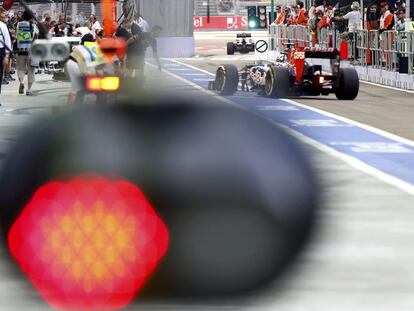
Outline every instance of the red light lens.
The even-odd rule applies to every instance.
[[[12,255],[48,304],[58,309],[95,310],[114,310],[126,306],[136,295],[167,250],[169,235],[166,227],[138,187],[126,181],[120,180],[112,181],[101,177],[84,176],[65,182],[52,182],[40,187],[11,228],[8,237],[9,246]]]

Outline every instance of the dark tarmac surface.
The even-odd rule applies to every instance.
[[[338,101],[334,95],[311,97],[290,97],[294,101],[308,106],[316,108],[359,122],[372,126],[414,141],[414,124],[413,120],[414,112],[414,93],[394,90],[361,82],[358,98],[353,101]],[[200,61],[196,59],[192,60],[188,59],[184,60],[183,62],[205,70],[214,74],[219,65],[223,63],[231,63],[241,68],[251,60],[233,60],[228,56],[228,61],[223,59],[222,61],[212,60],[208,57]]]

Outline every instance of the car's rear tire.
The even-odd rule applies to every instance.
[[[290,79],[289,72],[288,68],[273,66],[268,71],[266,75],[265,93],[268,97],[277,98],[283,98],[287,97],[289,93],[290,83]]]
[[[341,68],[339,74],[339,82],[335,92],[337,99],[342,100],[352,100],[356,98],[358,94],[359,90],[359,78],[357,73],[355,69],[351,68]]]
[[[227,54],[230,55],[234,55],[235,51],[235,46],[233,42],[228,42],[227,45]]]
[[[218,68],[216,72],[215,87],[220,95],[229,96],[234,94],[237,90],[239,82],[239,73],[237,67],[233,65],[222,65]]]
[[[251,45],[249,47],[249,51],[254,52],[255,50],[255,43],[251,43]]]

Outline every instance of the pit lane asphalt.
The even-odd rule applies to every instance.
[[[410,311],[414,309],[414,270],[413,266],[414,254],[412,247],[414,240],[414,213],[413,208],[414,198],[398,189],[353,168],[343,162],[315,149],[311,146],[304,145],[321,179],[323,187],[324,206],[320,211],[320,231],[298,262],[298,266],[282,286],[268,288],[251,299],[236,300],[230,299],[223,302],[201,301],[186,303],[178,301],[137,301],[126,309],[131,310],[267,310],[296,311],[306,310],[325,311],[387,311],[391,310]],[[47,80],[42,87],[48,93],[34,97],[18,96],[12,87],[9,94],[2,95],[3,106],[0,110],[0,130],[9,140],[0,140],[0,148],[6,147],[14,138],[18,129],[27,124],[39,113],[43,115],[52,115],[53,106],[57,104],[65,108],[65,94],[69,87],[67,83],[57,83]],[[5,250],[0,248],[0,310],[49,310],[31,287],[8,263]],[[149,89],[174,94],[174,92],[191,97],[195,103],[207,99],[206,95],[182,81],[149,68],[148,73],[153,83],[149,83]],[[224,105],[215,97],[207,97],[211,104]]]
[[[229,299],[223,302],[199,301],[186,304],[179,302],[157,302],[139,301],[128,309],[133,310],[137,307],[148,310],[271,310],[294,311],[298,310],[333,311],[368,311],[411,310],[414,306],[412,295],[414,288],[414,269],[411,264],[414,256],[410,246],[414,241],[414,230],[410,224],[414,217],[413,205],[414,197],[402,191],[360,171],[337,159],[308,145],[304,145],[323,184],[322,195],[325,203],[320,210],[320,230],[299,261],[297,266],[281,286],[270,287],[250,299],[237,300]],[[182,80],[178,80],[166,74],[153,77],[162,88],[186,94],[196,102],[206,96]],[[207,98],[212,104],[225,105],[217,96],[211,96]],[[209,66],[208,60],[197,60],[203,65]]]
[[[386,131],[408,139],[414,140],[414,124],[413,120],[414,112],[414,93],[403,92],[364,83],[361,83],[359,95],[355,101],[338,101],[334,95],[324,96],[291,98],[299,103],[339,115]],[[255,56],[253,53],[245,55],[236,54],[232,56],[226,55],[226,42],[235,40],[237,32],[195,32],[195,38],[197,53],[196,58],[181,60],[184,62],[213,73],[217,70],[218,65],[227,63],[236,65],[238,68],[242,68],[245,64],[254,62]],[[267,33],[263,31],[253,31],[251,39],[258,40],[267,38]]]
[[[332,94],[328,96],[302,97],[291,97],[290,99],[302,104],[336,114],[386,131],[408,139],[414,140],[414,124],[413,120],[414,112],[414,93],[405,92],[372,85],[361,82],[359,94],[356,100],[352,101],[340,101]],[[214,60],[217,56],[213,57],[207,56],[201,60],[195,59],[192,60],[188,59],[181,61],[212,73],[214,73],[219,65],[227,63],[233,64],[241,69],[246,63],[251,63],[252,59],[243,60],[233,59],[229,56],[222,56],[220,60]]]

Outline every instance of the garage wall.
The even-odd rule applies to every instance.
[[[139,8],[147,21],[152,25],[161,25],[164,29],[163,36],[172,36],[170,37],[179,36],[179,37],[186,36],[192,36],[193,32],[194,0],[138,0]]]
[[[194,12],[194,0],[137,0],[138,4],[139,10],[147,21],[150,23],[150,26],[158,25],[163,27],[162,37],[159,41],[159,47],[161,55],[167,57],[186,57],[194,55],[194,39],[193,35],[194,29],[194,24],[193,20]]]

